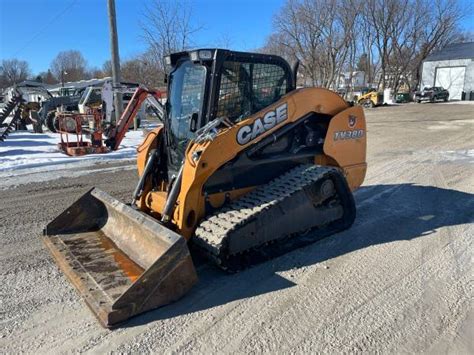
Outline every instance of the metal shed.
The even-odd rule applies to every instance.
[[[451,44],[436,52],[427,57],[423,63],[422,70],[422,75],[421,88],[435,86],[441,86],[448,90],[450,94],[450,99],[455,100],[460,100],[463,98],[469,99],[470,91],[474,92],[474,41],[467,43],[457,43]]]

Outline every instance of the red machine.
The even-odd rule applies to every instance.
[[[59,113],[57,119],[61,142],[57,145],[64,153],[70,156],[77,156],[96,153],[105,153],[110,150],[103,144],[102,135],[102,124],[101,113],[94,111],[90,114],[68,113]]]
[[[102,119],[101,113],[95,110],[90,114],[68,113],[63,113],[59,114],[58,119],[59,132],[61,135],[61,141],[58,145],[60,149],[68,155],[73,156],[98,153],[105,153],[111,150],[117,150],[130,126],[144,101],[148,101],[159,117],[163,117],[164,112],[163,107],[159,101],[161,97],[161,93],[154,90],[149,90],[143,87],[138,87],[121,116],[115,124],[108,127],[108,138],[103,142],[103,129],[106,124]]]
[[[130,126],[144,101],[147,101],[154,109],[157,113],[159,117],[163,117],[164,113],[163,107],[159,101],[161,95],[160,91],[150,90],[140,86],[137,89],[130,100],[125,110],[115,125],[110,131],[108,138],[105,143],[112,150],[117,150]]]

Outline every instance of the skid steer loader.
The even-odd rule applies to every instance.
[[[92,189],[48,225],[44,232],[44,240],[59,265],[85,299],[88,305],[105,327],[114,327],[132,316],[169,303],[182,297],[198,280],[189,250],[205,255],[223,269],[234,272],[284,253],[350,227],[355,217],[355,206],[352,192],[362,184],[366,170],[366,129],[363,108],[351,106],[335,93],[319,88],[295,89],[297,65],[292,68],[279,56],[214,49],[203,49],[172,54],[165,59],[171,70],[168,79],[168,98],[163,111],[163,125],[150,132],[138,148],[137,162],[139,179],[130,204],[125,204],[97,189]]]

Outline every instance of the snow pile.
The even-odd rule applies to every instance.
[[[136,156],[136,148],[144,140],[143,131],[128,131],[121,144],[119,150],[103,154],[92,154],[75,157],[68,156],[61,152],[57,146],[60,141],[60,135],[55,133],[49,133],[37,134],[29,132],[15,132],[11,133],[5,142],[0,142],[0,176],[10,176],[28,171],[33,172],[57,170],[83,167],[92,165],[98,162],[104,162],[128,160],[134,160]]]

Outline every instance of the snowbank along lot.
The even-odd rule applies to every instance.
[[[130,165],[134,163],[136,155],[136,149],[145,137],[142,130],[127,132],[119,150],[110,152],[106,154],[92,154],[74,157],[68,156],[61,152],[57,146],[60,140],[59,134],[49,132],[38,134],[27,132],[14,132],[10,134],[6,141],[0,144],[0,187],[32,181],[53,179],[62,176],[78,176],[89,172],[88,168],[100,163],[123,162],[129,162]]]
[[[211,353],[286,352],[309,353],[313,352],[452,353],[474,353],[473,272],[474,203],[474,105],[453,105],[440,103],[377,108],[367,111],[368,131],[368,172],[364,185],[355,194],[358,211],[356,222],[351,229],[237,274],[229,276],[207,263],[198,264],[199,282],[181,301],[134,318],[122,328],[112,331],[101,328],[82,300],[54,263],[40,239],[42,228],[83,193],[95,185],[127,203],[137,180],[132,161],[116,163],[94,160],[82,175],[55,179],[46,172],[33,172],[37,167],[3,169],[3,164],[14,155],[30,154],[32,159],[38,158],[27,145],[50,141],[44,135],[23,137],[13,137],[9,143],[19,142],[17,146],[1,146],[2,174],[13,176],[30,170],[29,180],[5,184],[0,203],[0,290],[1,298],[0,349],[5,353],[122,352],[184,352]],[[56,173],[73,171],[69,167],[79,167],[79,161],[62,166]],[[53,145],[43,144],[46,155]],[[126,154],[126,148],[113,154]],[[120,159],[133,159],[133,153]]]

